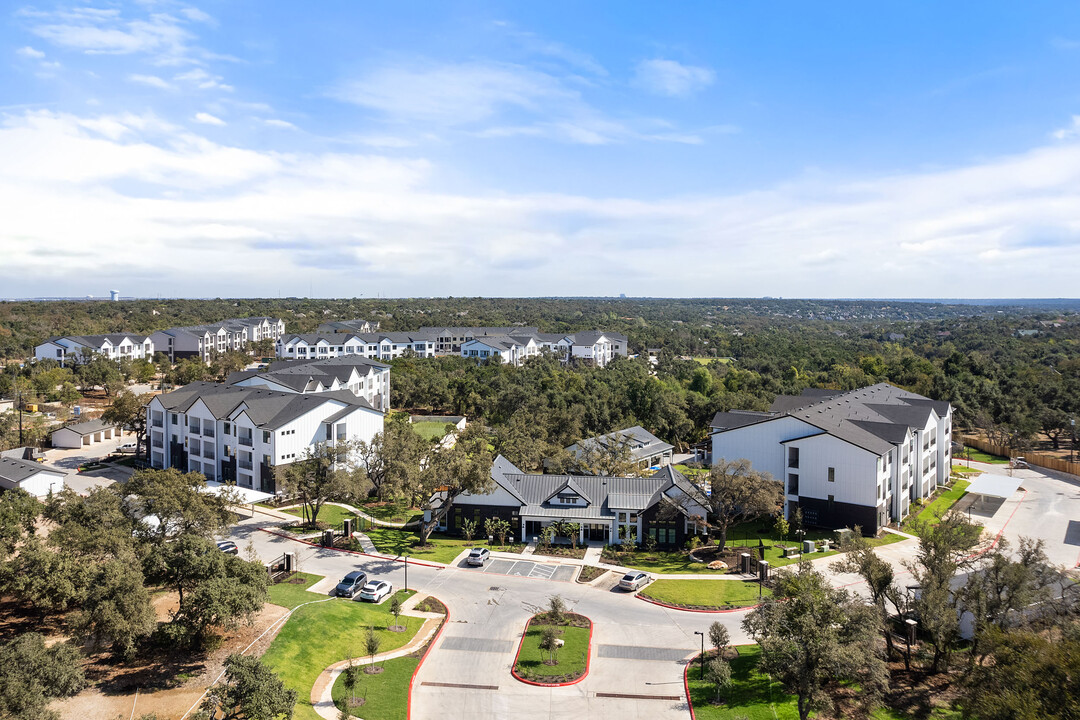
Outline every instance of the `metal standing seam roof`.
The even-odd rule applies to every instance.
[[[980,495],[1008,499],[1017,491],[1022,483],[1022,479],[1018,478],[987,473],[983,473],[973,479],[967,489],[967,494]]]
[[[581,446],[590,443],[598,443],[605,447],[618,438],[627,438],[631,444],[631,456],[635,461],[674,449],[672,445],[664,442],[641,426],[637,425],[629,428],[582,440],[566,448],[570,453],[576,453]],[[641,444],[640,448],[637,443]]]

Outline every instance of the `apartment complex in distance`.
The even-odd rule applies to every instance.
[[[382,430],[384,414],[348,389],[314,393],[281,392],[264,388],[197,382],[171,392],[154,397],[146,407],[147,430],[151,465],[156,468],[175,467],[186,472],[201,472],[211,481],[234,481],[238,486],[272,493],[276,491],[275,469],[303,458],[305,451],[320,443],[361,440],[369,442]]]
[[[276,340],[284,334],[285,325],[282,320],[266,317],[251,317],[224,320],[220,322],[201,325],[176,327],[156,332],[151,335],[156,351],[166,354],[171,362],[190,357],[198,357],[208,363],[214,354],[234,350],[245,350],[249,344],[267,339]]]
[[[38,360],[53,359],[63,366],[77,365],[89,361],[95,356],[101,356],[115,361],[128,360],[152,359],[155,351],[155,346],[151,337],[136,334],[119,333],[115,334],[52,337],[35,347],[35,356]]]
[[[768,472],[785,484],[785,513],[789,518],[798,506],[807,524],[830,528],[860,526],[864,533],[873,534],[887,524],[907,518],[912,501],[929,496],[950,475],[952,409],[950,403],[931,399],[883,383],[847,392],[810,388],[799,396],[778,396],[768,412],[737,411],[717,413],[711,424],[712,461],[748,459],[755,469]]]
[[[517,328],[510,334],[477,334],[460,344],[460,356],[481,360],[498,357],[505,363],[520,364],[526,359],[547,350],[566,360],[574,359],[592,362],[601,367],[605,366],[617,356],[627,356],[627,337],[621,334],[597,331],[589,331],[567,334],[538,333],[532,328]],[[479,331],[497,330],[495,328],[472,328]]]
[[[432,339],[419,333],[399,332],[382,333],[335,333],[289,334],[278,339],[276,343],[276,354],[279,359],[325,359],[346,356],[356,356],[381,360],[391,360],[411,352],[420,357],[435,357],[435,347]]]
[[[299,360],[281,360],[273,362],[266,371],[247,370],[234,373],[227,378],[227,385],[242,387],[261,387],[282,392],[309,393],[320,393],[346,390],[366,400],[374,409],[386,412],[389,408],[390,396],[390,365],[356,355],[344,355],[332,358]]]
[[[380,327],[380,322],[361,319],[353,319],[355,320],[334,321],[322,324],[317,329],[317,333],[370,333],[377,332]]]

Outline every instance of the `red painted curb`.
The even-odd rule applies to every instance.
[[[690,612],[714,614],[718,614],[747,611],[760,607],[760,603],[754,605],[735,608],[705,610],[707,609],[695,609],[680,607],[666,603],[637,594],[637,598],[646,602],[663,607],[679,611]]]
[[[689,669],[694,665],[694,660],[700,657],[701,653],[697,653],[687,664],[684,668],[684,690],[686,694],[688,709],[690,714],[691,720],[696,720],[696,718],[692,703],[688,681],[688,675]]]
[[[259,530],[280,537],[312,546],[334,551],[398,562],[406,562],[402,557],[395,558],[384,555],[379,555],[339,548],[326,548],[320,544],[297,538],[289,535],[265,528],[259,528]],[[445,569],[448,565],[437,564],[416,560],[409,560],[410,565],[429,567],[437,569]]]
[[[584,673],[577,679],[569,682],[561,683],[543,683],[526,679],[517,674],[515,668],[529,628],[533,618],[531,617],[527,622],[512,665],[511,666],[511,674],[518,681],[529,685],[541,687],[562,687],[571,686],[579,683],[587,677],[589,672],[591,661],[591,640],[593,628],[593,621],[585,616],[581,616],[586,618],[590,621],[588,650],[586,654],[586,663]]]
[[[435,635],[428,644],[424,654],[420,659],[410,678],[409,689],[407,700],[407,720],[411,717],[411,697],[414,681],[416,676],[434,645],[438,640],[449,621],[450,614],[448,606],[442,603],[446,611],[445,616]]]

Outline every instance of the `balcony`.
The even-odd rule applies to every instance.
[[[215,436],[215,432],[214,428],[211,424],[210,426],[204,426],[201,434],[205,437],[214,438]]]
[[[251,471],[253,469],[253,465],[252,461],[248,460],[239,460],[238,465],[240,469],[245,470]]]
[[[252,437],[248,436],[239,436],[239,444],[248,447],[253,447],[253,442]]]

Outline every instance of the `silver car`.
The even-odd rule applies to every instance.
[[[622,589],[633,592],[639,589],[649,582],[650,578],[645,572],[633,571],[624,575],[620,580],[618,586]]]
[[[486,562],[490,557],[490,552],[485,548],[472,548],[467,558],[467,564],[471,566],[484,566]]]

